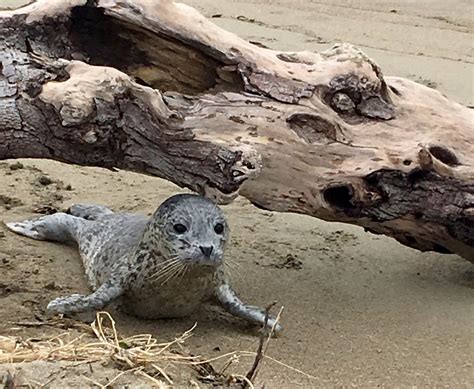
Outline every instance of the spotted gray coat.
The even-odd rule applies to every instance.
[[[262,309],[244,304],[229,285],[224,254],[225,247],[229,237],[229,227],[221,209],[210,200],[194,194],[179,194],[166,199],[149,219],[140,215],[125,213],[115,213],[103,206],[83,204],[73,205],[67,213],[59,213],[20,222],[7,223],[7,227],[16,233],[36,239],[64,242],[76,242],[81,256],[88,281],[93,291],[90,295],[75,294],[55,299],[48,304],[47,308],[50,312],[67,314],[101,309],[116,300],[122,310],[136,316],[146,318],[174,318],[189,315],[204,302],[215,299],[230,313],[256,324],[264,324],[265,315]],[[275,325],[275,318],[269,318],[268,326]],[[276,330],[280,332],[281,326],[276,323]]]

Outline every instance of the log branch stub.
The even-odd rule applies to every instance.
[[[260,208],[284,212],[298,212],[327,220],[357,224],[372,232],[390,236],[418,250],[454,253],[474,262],[474,111],[448,99],[437,91],[399,77],[384,77],[376,63],[351,44],[339,44],[321,53],[307,51],[287,53],[257,46],[217,27],[191,7],[168,0],[153,1],[145,0],[41,0],[18,10],[0,13],[0,158],[48,158],[75,164],[125,169],[158,176],[227,204],[240,194]]]

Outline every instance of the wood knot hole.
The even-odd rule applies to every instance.
[[[334,207],[344,209],[353,208],[354,206],[351,201],[354,195],[354,189],[349,185],[338,185],[324,190],[323,196],[326,202],[330,205]]]
[[[429,151],[432,155],[434,157],[445,164],[449,166],[457,166],[460,164],[458,159],[456,155],[450,150],[442,146],[431,146],[430,148],[429,146]]]

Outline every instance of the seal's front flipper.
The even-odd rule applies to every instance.
[[[226,283],[225,283],[217,287],[216,294],[217,298],[224,308],[225,310],[234,315],[256,324],[264,325],[265,321],[265,311],[262,309],[257,307],[244,304],[238,297],[233,289]],[[281,332],[284,328],[278,323],[276,323],[276,319],[270,316],[268,318],[267,327],[271,328],[275,325],[275,333]]]
[[[110,279],[102,284],[95,292],[89,295],[74,294],[67,296],[54,299],[48,304],[47,309],[50,313],[65,314],[70,314],[89,311],[98,310],[102,309],[119,297],[124,291],[124,289],[118,281],[114,279]]]

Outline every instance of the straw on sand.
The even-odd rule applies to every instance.
[[[160,366],[164,363],[180,364],[194,362],[198,362],[199,357],[190,356],[183,351],[176,350],[176,346],[181,346],[190,336],[195,326],[170,342],[161,343],[151,335],[145,334],[123,338],[119,337],[113,318],[106,312],[99,312],[91,326],[96,339],[91,339],[82,334],[69,341],[67,332],[43,340],[31,339],[20,341],[13,337],[0,336],[0,364],[7,363],[20,363],[36,361],[68,361],[88,363],[102,362],[111,360],[127,371],[135,371],[153,381],[157,381],[155,377],[160,375],[168,384],[172,384],[172,380]],[[156,370],[153,375],[149,370]],[[147,372],[143,371],[146,366]]]
[[[253,388],[252,382],[245,376],[224,374],[228,367],[240,357],[255,357],[259,360],[265,358],[304,375],[309,378],[316,378],[267,356],[261,353],[237,351],[209,359],[205,359],[199,356],[192,356],[184,351],[183,344],[191,335],[196,325],[173,340],[168,342],[160,342],[150,334],[142,334],[123,338],[119,336],[113,319],[108,312],[98,312],[95,321],[88,327],[95,334],[95,339],[84,333],[70,340],[67,332],[49,338],[20,340],[13,337],[0,336],[0,364],[9,363],[22,363],[36,361],[66,361],[82,363],[107,362],[112,361],[122,372],[106,385],[109,386],[124,374],[132,372],[147,378],[160,388],[166,385],[173,385],[173,380],[166,372],[164,366],[183,364],[195,370],[203,381],[221,385],[231,383]],[[210,363],[225,358],[229,359],[220,371],[216,371]]]

